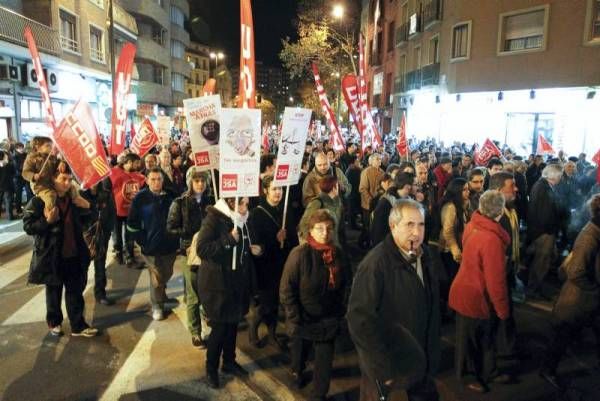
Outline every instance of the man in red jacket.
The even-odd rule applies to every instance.
[[[467,389],[481,393],[489,391],[488,384],[491,381],[498,383],[508,383],[511,379],[507,374],[499,374],[495,362],[494,332],[492,322],[496,315],[502,320],[508,319],[510,312],[506,275],[505,258],[506,248],[510,242],[510,236],[499,223],[505,207],[504,195],[498,191],[487,191],[480,197],[479,210],[474,213],[463,234],[463,251],[461,265],[450,289],[449,306],[456,311],[456,373],[459,380],[464,380],[467,375],[466,367],[474,366],[474,380],[466,380]]]
[[[114,250],[116,251],[118,260],[120,264],[125,263],[128,268],[143,268],[141,263],[136,264],[134,256],[134,242],[125,228],[125,249],[123,249],[123,231],[126,226],[127,219],[131,203],[133,199],[144,183],[145,179],[143,175],[137,172],[140,164],[140,158],[137,154],[129,153],[124,156],[120,164],[112,169],[110,177],[116,208],[117,216],[114,233]]]

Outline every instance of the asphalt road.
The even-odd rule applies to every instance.
[[[99,337],[90,339],[70,337],[67,320],[64,325],[66,335],[60,338],[50,337],[45,322],[44,287],[26,285],[26,275],[31,255],[31,240],[22,237],[18,244],[0,251],[0,399],[5,401],[96,400],[145,400],[303,400],[307,398],[309,386],[299,390],[292,389],[288,371],[289,356],[268,343],[260,349],[249,346],[243,324],[238,337],[238,359],[252,374],[244,381],[223,375],[224,389],[220,391],[209,390],[204,381],[204,351],[193,348],[186,327],[181,268],[184,258],[178,258],[174,276],[168,286],[169,296],[178,298],[182,303],[164,321],[155,322],[151,320],[148,288],[149,278],[146,270],[130,270],[111,261],[108,267],[108,295],[117,302],[112,306],[96,305],[93,298],[93,267],[90,268],[89,283],[85,293],[87,321],[102,331]],[[508,385],[492,385],[492,391],[484,396],[464,392],[454,377],[453,364],[454,325],[450,323],[443,325],[443,361],[437,384],[443,400],[475,401],[480,400],[533,401],[575,400],[600,401],[600,370],[594,369],[596,363],[594,343],[590,332],[582,332],[581,338],[575,340],[559,372],[571,381],[567,395],[559,395],[537,376],[537,367],[550,329],[549,320],[550,303],[518,305],[516,312],[520,345],[529,355],[520,362],[503,361],[501,365],[518,375],[518,382]],[[357,400],[360,375],[356,354],[348,337],[342,336],[336,347],[336,357],[329,395],[332,400]],[[349,253],[358,259],[360,251],[350,246]],[[262,326],[260,334],[266,337],[266,328]],[[284,333],[283,325],[277,331]]]

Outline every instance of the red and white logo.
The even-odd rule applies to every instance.
[[[122,190],[122,194],[124,199],[130,202],[131,202],[140,189],[140,186],[138,182],[134,180],[130,180],[123,185]]]
[[[277,170],[276,177],[277,180],[285,180],[288,178],[289,172],[289,165],[279,165]]]
[[[196,166],[205,166],[210,165],[210,161],[209,152],[207,151],[204,151],[200,152],[196,152],[195,155],[195,162]]]
[[[237,191],[237,186],[238,178],[237,174],[223,174],[222,176],[221,189],[224,191]]]

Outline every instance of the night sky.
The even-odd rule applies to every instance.
[[[240,0],[190,0],[190,28],[192,40],[201,42],[219,50],[223,50],[227,57],[227,64],[231,66],[239,64],[240,18]],[[254,24],[256,60],[262,61],[267,65],[281,65],[278,55],[281,49],[281,40],[287,36],[295,38],[295,30],[292,22],[296,15],[296,0],[252,0]]]

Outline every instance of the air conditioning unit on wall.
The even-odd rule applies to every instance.
[[[51,69],[44,68],[43,70],[45,75],[49,91],[51,92],[55,92],[59,90],[58,75],[56,71]],[[37,73],[32,63],[27,63],[27,71],[26,82],[27,86],[34,88],[38,88],[38,80]]]
[[[21,76],[20,72],[19,67],[6,64],[0,64],[0,80],[19,81]]]

